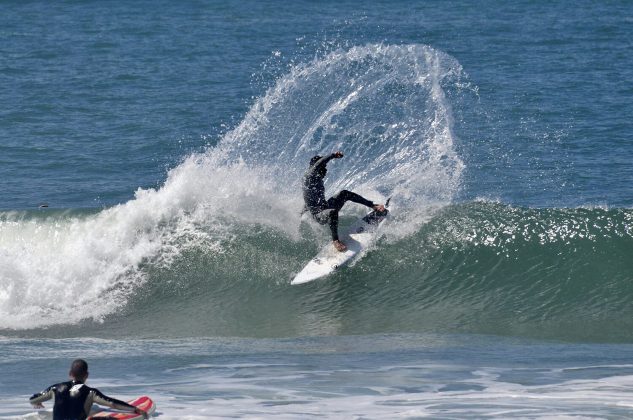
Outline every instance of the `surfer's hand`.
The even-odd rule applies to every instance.
[[[344,156],[342,152],[340,151],[336,151],[338,152],[333,153],[333,157],[336,158],[342,158]]]

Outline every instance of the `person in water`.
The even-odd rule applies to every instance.
[[[305,174],[303,180],[303,195],[305,203],[305,207],[312,215],[315,220],[321,224],[329,224],[331,230],[333,245],[338,251],[343,252],[347,250],[346,245],[340,241],[338,234],[338,215],[340,210],[344,205],[348,201],[359,203],[371,208],[379,212],[385,212],[385,207],[381,204],[376,204],[351,191],[343,190],[337,194],[326,200],[325,197],[324,178],[327,173],[326,165],[330,160],[342,158],[343,154],[340,150],[330,155],[323,157],[318,155],[311,158],[309,168]]]
[[[141,415],[147,420],[148,415],[144,410],[116,399],[108,397],[95,388],[88,387],[85,383],[89,375],[87,362],[81,359],[75,359],[71,365],[69,375],[72,380],[53,385],[41,392],[33,395],[29,400],[34,408],[44,408],[42,402],[49,400],[54,397],[53,420],[82,420],[88,418],[93,403],[107,406],[114,409],[130,412],[134,412]]]

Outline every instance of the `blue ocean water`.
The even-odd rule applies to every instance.
[[[0,3],[0,402],[0,417],[45,419],[51,412],[30,410],[26,397],[63,378],[73,357],[86,357],[91,365],[91,384],[119,398],[148,393],[157,400],[164,418],[282,417],[375,418],[626,418],[631,416],[633,196],[633,83],[633,8],[630,2],[414,2],[276,2],[271,1],[33,2]],[[327,241],[327,232],[299,216],[302,203],[299,182],[310,156],[342,149],[346,157],[330,164],[327,192],[348,187],[378,202],[393,195],[393,214],[373,249],[352,266],[314,284],[291,288],[290,279]],[[350,223],[363,209],[347,205],[341,223]]]

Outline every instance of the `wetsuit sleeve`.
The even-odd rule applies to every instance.
[[[34,395],[29,398],[29,402],[34,405],[50,400],[54,396],[55,390],[55,385],[49,387],[45,390],[39,393],[34,394]]]
[[[327,156],[323,157],[313,164],[309,169],[307,175],[309,176],[321,167],[326,165],[328,162],[334,158],[335,154],[334,153]]]
[[[118,400],[107,396],[102,393],[98,390],[93,388],[90,392],[93,392],[93,402],[100,405],[104,405],[117,410],[130,411],[135,411],[137,408],[123,401]]]

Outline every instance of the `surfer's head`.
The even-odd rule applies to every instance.
[[[72,362],[69,373],[69,376],[78,382],[83,382],[87,379],[89,374],[88,369],[88,365],[86,361],[82,359],[77,359]]]

